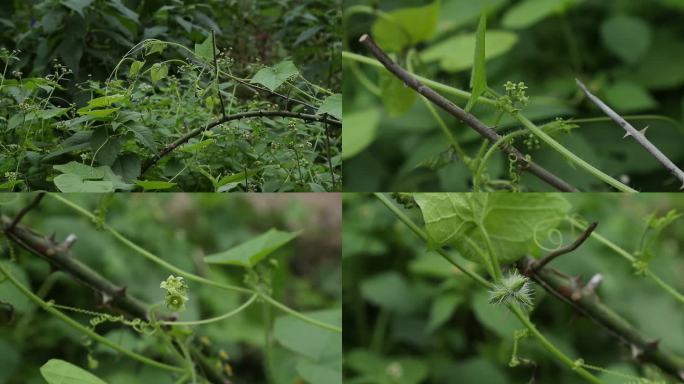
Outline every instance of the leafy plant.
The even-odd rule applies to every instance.
[[[3,382],[32,382],[41,375],[48,383],[121,383],[135,381],[194,383],[255,382],[288,383],[341,383],[341,310],[338,297],[341,292],[333,276],[340,271],[334,254],[340,247],[333,244],[317,246],[314,257],[302,249],[318,243],[325,233],[313,233],[320,223],[303,204],[259,214],[244,199],[207,195],[134,196],[107,194],[63,197],[43,194],[16,194],[2,205],[3,260],[0,264],[0,299],[15,312],[0,331],[1,364],[5,367],[0,376]],[[212,257],[203,255],[225,249],[224,254],[250,263],[214,266]],[[263,229],[273,225],[280,226],[296,217],[300,230],[291,232]],[[295,271],[299,263],[311,264],[325,273]],[[326,210],[335,209],[336,197],[322,201]],[[302,312],[292,309],[286,302],[317,310]],[[53,229],[63,241],[40,234]],[[259,204],[278,204],[264,195]],[[158,214],[139,215],[143,207]],[[45,333],[40,342],[34,338],[35,332]],[[225,228],[214,233],[209,229],[218,227]]]
[[[466,1],[456,0],[371,2],[359,0],[346,3],[344,21],[345,115],[354,123],[345,128],[343,153],[348,190],[361,191],[391,190],[400,191],[586,190],[653,191],[676,190],[682,186],[681,151],[670,145],[681,136],[681,98],[677,96],[684,83],[672,62],[683,63],[678,56],[659,67],[656,63],[663,52],[677,46],[681,32],[676,26],[676,13],[682,10],[665,2],[624,6],[610,3],[595,6],[583,1]],[[586,80],[589,88],[614,109],[615,115],[586,117],[596,111],[583,104],[583,89],[575,85],[575,78]],[[639,128],[651,127],[646,135],[652,147],[635,134],[621,141],[623,120]],[[665,71],[668,81],[653,81],[658,71]],[[373,177],[353,177],[363,169]],[[675,91],[670,97],[664,89]],[[654,156],[656,147],[662,156]]]
[[[681,320],[684,298],[678,274],[681,264],[677,257],[676,213],[648,217],[648,212],[682,208],[682,201],[677,195],[629,196],[590,194],[498,194],[417,193],[393,195],[397,204],[383,194],[346,196],[345,204],[344,288],[345,292],[345,323],[351,330],[345,333],[345,382],[384,383],[451,383],[456,376],[462,383],[503,383],[560,381],[605,383],[630,382],[674,383],[683,381]],[[646,239],[655,227],[664,228],[652,245],[658,254],[648,262],[648,275],[633,261],[638,252],[631,253],[622,248],[639,239],[641,230],[634,222],[646,223]],[[614,255],[626,258],[628,262],[615,261]],[[584,216],[598,221],[587,225]]]
[[[338,85],[334,61],[335,45],[325,45],[335,31],[334,24],[323,21],[302,40],[292,42],[286,51],[281,45],[271,46],[271,36],[264,31],[264,51],[243,50],[244,38],[235,36],[228,42],[224,35],[235,26],[228,21],[255,22],[239,16],[253,7],[239,2],[230,6],[236,14],[217,2],[206,4],[179,1],[166,5],[139,2],[137,9],[118,0],[68,1],[46,1],[34,6],[12,5],[10,11],[19,15],[35,11],[43,15],[39,27],[13,24],[15,35],[26,29],[24,41],[11,33],[1,38],[27,50],[47,32],[68,46],[52,50],[51,45],[38,49],[37,58],[31,62],[34,52],[4,49],[0,55],[4,69],[0,85],[1,168],[0,188],[7,190],[57,189],[63,192],[99,192],[107,190],[232,191],[329,191],[341,188],[340,160],[341,95],[334,90]],[[321,10],[334,1],[312,1],[290,10],[274,0],[265,16],[260,11],[253,16],[291,33],[326,17],[334,19],[336,13]],[[54,170],[73,161],[106,173],[100,178],[86,178],[74,173],[57,174]],[[70,28],[84,28],[68,36],[55,29],[44,30],[47,22],[58,26],[69,20]],[[217,20],[224,12],[231,15],[218,24],[208,16],[216,11]],[[311,51],[324,46],[323,55]],[[98,48],[88,52],[91,43]],[[321,66],[330,72],[320,73]],[[57,63],[59,57],[67,66]]]

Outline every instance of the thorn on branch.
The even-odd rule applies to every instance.
[[[616,112],[601,100],[590,92],[586,86],[578,79],[576,79],[577,84],[591,102],[594,104],[617,124],[624,129],[626,133],[623,138],[631,137],[657,160],[676,178],[683,183],[680,189],[684,189],[684,171],[678,167],[657,147],[646,138],[645,134],[647,127],[640,131],[635,128]]]
[[[69,234],[63,242],[59,246],[63,251],[68,252],[72,247],[77,240],[77,236],[74,234]]]

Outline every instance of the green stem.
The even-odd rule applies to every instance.
[[[601,235],[595,231],[593,231],[590,236],[603,244],[631,263],[635,263],[637,260],[634,256],[616,244]],[[647,267],[644,272],[646,276],[653,280],[658,286],[669,294],[675,299],[681,303],[684,303],[684,295],[676,290],[676,289],[664,281],[649,269]],[[567,220],[575,227],[581,230],[585,230],[587,227],[575,219],[570,217]]]
[[[622,192],[637,193],[637,191],[624,184],[596,168],[579,157],[555,140],[523,115],[519,113],[515,113],[511,115],[526,128],[541,140],[568,160],[604,182]]]
[[[634,193],[637,191],[625,185],[586,162],[556,141],[550,136],[544,132],[532,122],[520,113],[511,113],[512,117],[530,131],[542,141],[548,145],[571,162],[608,184],[620,191]],[[465,91],[439,83],[411,73],[417,79],[434,89],[468,100],[472,94]],[[362,63],[380,68],[385,68],[379,61],[360,55],[345,51],[342,54],[343,59],[354,60]],[[479,97],[478,103],[486,104],[496,106],[497,104],[496,100],[484,97]]]
[[[264,364],[265,368],[265,375],[272,384],[276,382],[272,371],[272,336],[271,329],[272,325],[271,318],[271,307],[266,303],[262,303],[262,310],[264,326],[264,340],[265,360]]]
[[[108,231],[120,241],[129,247],[155,263],[179,275],[191,280],[204,284],[228,290],[236,291],[244,293],[258,294],[261,299],[265,300],[281,310],[310,323],[335,332],[341,333],[341,328],[324,323],[308,317],[290,308],[268,296],[263,294],[246,288],[224,284],[190,273],[178,268],[139,246],[131,241],[107,224],[102,222],[103,228]],[[59,194],[50,193],[49,195],[94,221],[97,217],[87,210],[80,206],[63,197]]]
[[[418,80],[436,90],[442,91],[442,92],[456,96],[462,99],[468,100],[471,94],[469,92],[458,89],[418,75],[414,73],[410,73]],[[374,59],[361,55],[347,51],[342,51],[342,58],[345,59],[354,61],[385,70],[383,64]],[[497,106],[497,101],[493,99],[481,96],[478,100],[478,103],[485,104],[492,106]]]
[[[556,347],[540,333],[534,324],[530,321],[528,317],[520,308],[515,305],[509,305],[508,308],[542,345],[545,349],[553,355],[557,359],[577,373],[580,376],[590,383],[603,384],[603,382],[588,371],[579,364],[572,360]]]
[[[312,318],[294,310],[275,300],[269,296],[259,292],[258,294],[260,298],[275,307],[290,315],[300,319],[301,320],[324,329],[337,333],[342,333],[342,328],[325,323]]]
[[[224,289],[245,293],[254,293],[249,289],[237,286],[223,284],[185,271],[169,263],[134,243],[106,223],[102,222],[102,227],[109,232],[122,243],[153,262],[173,272],[190,280]],[[50,193],[49,195],[92,220],[97,220],[96,216],[87,210],[80,206],[61,196],[60,194]]]
[[[420,98],[433,116],[449,141],[461,160],[467,163],[469,158],[465,152],[459,144],[452,133],[447,126],[430,101],[420,94],[418,94]],[[413,72],[413,66],[412,62],[415,51],[411,50],[407,56],[407,68],[409,72]]]
[[[427,234],[421,229],[403,212],[382,193],[375,193],[374,195],[401,221],[419,237],[427,243],[428,239]],[[435,249],[435,251],[462,272],[474,280],[485,288],[489,289],[492,287],[492,283],[491,283],[479,275],[462,266],[451,258],[448,253],[441,248]]]
[[[185,373],[185,369],[161,363],[121,347],[104,337],[87,328],[60,311],[54,308],[37,296],[21,283],[0,263],[0,272],[21,292],[28,298],[43,309],[61,320],[71,327],[93,339],[131,358],[145,364],[161,369],[174,372],[178,372]]]
[[[216,317],[195,321],[162,321],[158,323],[168,325],[180,325],[187,326],[202,325],[220,321],[224,320],[233,316],[241,312],[247,308],[256,300],[258,296],[257,294],[253,294],[247,301],[237,308],[225,314]]]

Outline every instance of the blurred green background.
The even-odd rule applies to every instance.
[[[355,6],[370,6],[385,12],[408,12],[405,16],[412,28],[425,37],[415,44],[401,44],[401,33],[375,39],[393,54],[400,64],[406,66],[406,54],[411,47],[416,49],[415,72],[423,76],[468,91],[474,53],[475,31],[484,3],[489,4],[486,41],[488,85],[502,94],[505,81],[526,82],[532,102],[521,112],[539,125],[550,122],[557,117],[572,118],[604,117],[602,113],[586,101],[575,84],[575,78],[581,79],[601,98],[625,116],[657,115],[632,122],[639,129],[648,126],[648,137],[680,167],[684,159],[682,122],[684,99],[684,0],[610,1],[561,0],[452,0],[430,1],[408,0],[347,0],[345,6],[344,50],[373,57],[357,40],[364,33],[379,33],[375,15],[360,12],[348,13]],[[448,148],[448,142],[432,115],[420,100],[412,98],[410,89],[390,85],[379,69],[363,64],[356,64],[373,86],[364,86],[352,68],[354,61],[344,58],[344,125],[345,187],[347,191],[467,191],[471,189],[470,174],[465,166]],[[568,134],[555,134],[554,138],[592,165],[640,190],[647,191],[675,191],[681,186],[646,151],[631,140],[622,140],[624,131],[611,122],[583,123]],[[534,142],[529,147],[522,137],[516,145],[539,163],[582,190],[605,191],[608,187],[582,170],[571,166],[557,153],[547,148],[537,149]],[[470,128],[440,112],[447,125],[470,156],[474,156],[480,145],[480,137]],[[488,166],[491,178],[508,178],[508,161],[498,152]],[[494,125],[497,112],[493,107],[475,107],[473,113],[487,124]],[[532,177],[523,176],[522,185],[529,190],[544,191],[550,188]],[[516,127],[512,119],[504,119],[498,127],[500,133],[510,132]],[[450,98],[463,107],[467,100]],[[374,87],[380,96],[369,90]]]
[[[431,250],[372,195],[346,194],[344,201],[343,267],[345,383],[384,384],[415,384],[422,383],[449,384],[577,383],[583,381],[551,356],[532,338],[522,339],[517,356],[535,361],[536,369],[529,366],[507,367],[512,353],[514,331],[524,327],[505,309],[488,304],[488,293]],[[630,263],[597,241],[590,239],[577,250],[553,261],[551,266],[571,276],[581,276],[585,282],[597,272],[605,277],[598,290],[601,300],[648,335],[659,339],[661,346],[680,355],[684,354],[684,313],[682,306],[650,280],[636,275]],[[632,363],[630,350],[622,345],[608,332],[533,284],[536,307],[530,317],[545,336],[572,358],[583,358],[585,363],[632,375],[648,377],[653,369]],[[572,206],[571,215],[579,215],[588,221],[599,221],[597,232],[632,253],[638,246],[641,235],[651,214],[663,215],[671,209],[684,210],[684,196],[673,194],[618,195],[614,194],[565,194]],[[664,230],[652,249],[654,256],[649,268],[681,293],[684,289],[684,238],[684,222],[681,218]],[[568,224],[562,224],[560,228],[564,244],[570,244],[578,234],[570,232]],[[597,373],[608,384],[627,383],[629,379]],[[419,209],[404,210],[417,224],[423,226]],[[463,264],[485,276],[484,269],[457,256]]]
[[[107,222],[133,242],[181,268],[226,283],[243,285],[243,268],[235,266],[207,265],[201,260],[204,256],[228,249],[272,228],[288,231],[303,230],[302,235],[271,257],[279,264],[273,271],[273,297],[291,307],[303,311],[325,310],[340,311],[341,289],[341,208],[339,194],[244,195],[194,194],[115,194],[108,209]],[[127,286],[127,291],[149,303],[163,303],[164,292],[159,285],[171,273],[128,249],[105,231],[98,231],[92,222],[47,195],[38,208],[28,214],[22,222],[46,235],[54,234],[58,242],[73,233],[78,237],[71,256],[88,265],[117,284]],[[15,320],[0,324],[0,383],[44,383],[37,370],[50,358],[60,358],[87,369],[87,352],[81,335],[31,303],[8,282],[0,283],[0,300],[10,303],[15,308]],[[264,327],[262,306],[257,304],[229,319],[193,328],[196,338],[208,337],[208,355],[217,361],[220,349],[230,356],[234,383],[264,383]],[[39,291],[59,304],[99,311],[99,300],[93,292],[62,272],[52,272],[47,262],[15,246],[16,263],[10,262],[6,240],[2,238],[2,263],[35,292]],[[167,373],[138,363],[114,353],[105,347],[94,345],[94,356],[99,362],[99,368],[92,371],[109,383],[167,383],[172,381]],[[246,300],[246,296],[190,282],[190,298],[180,320],[196,320],[221,315],[234,309]],[[317,342],[301,337],[317,330],[304,323],[300,330],[290,330],[300,348],[294,351],[281,345],[277,334],[272,358],[274,375],[278,383],[308,382],[300,378],[295,370],[297,363],[306,356],[299,353]],[[97,328],[107,337],[129,349],[155,357],[158,337],[141,337],[127,328],[105,323]],[[31,194],[1,194],[0,214],[12,216],[30,200]],[[91,210],[99,208],[101,197],[95,194],[64,194],[67,198]],[[85,323],[89,317],[67,312],[71,316]],[[284,314],[271,310],[276,319]]]

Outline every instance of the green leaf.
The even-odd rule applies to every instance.
[[[130,68],[128,73],[128,77],[131,78],[136,77],[137,75],[144,66],[146,61],[142,61],[134,60]]]
[[[177,184],[164,181],[158,181],[136,180],[135,184],[143,188],[144,191],[155,190],[163,190],[173,188]]]
[[[219,253],[207,256],[204,259],[206,263],[216,264],[237,265],[249,268],[253,267],[260,261],[270,254],[282,247],[298,236],[302,232],[286,232],[273,229],[264,233],[230,249]]]
[[[79,15],[84,16],[83,11],[83,10],[91,4],[92,4],[94,0],[61,0],[61,3],[65,6],[77,12]]]
[[[479,23],[476,35],[476,40],[474,54],[474,63],[471,75],[470,83],[471,91],[471,96],[464,111],[469,112],[476,103],[479,98],[487,88],[486,71],[486,52],[485,48],[486,30],[486,12],[483,12]]]
[[[321,105],[316,113],[318,115],[327,114],[339,120],[342,120],[342,94],[338,93],[330,96],[325,99]]]
[[[535,24],[557,12],[562,11],[565,4],[570,2],[566,0],[525,0],[509,8],[503,17],[502,24],[505,28],[518,29],[523,29],[531,26]]]
[[[106,127],[100,127],[95,130],[90,140],[90,147],[95,155],[95,160],[101,165],[111,166],[113,164],[120,152],[123,144],[120,137],[110,136]]]
[[[625,81],[613,84],[606,88],[603,92],[607,103],[618,112],[625,113],[638,112],[655,108],[658,103],[644,87],[636,83]]]
[[[448,321],[457,308],[459,304],[463,302],[463,296],[456,293],[448,293],[439,295],[432,304],[430,312],[430,319],[427,328],[427,332],[432,332],[440,327]]]
[[[383,70],[380,73],[379,83],[382,97],[380,97],[390,117],[395,117],[400,116],[407,112],[413,105],[417,96],[416,92],[412,89],[402,84],[404,83],[388,72]]]
[[[557,194],[523,194],[501,193],[492,194],[454,193],[417,193],[414,197],[422,212],[431,247],[439,247],[452,244],[464,257],[476,262],[482,262],[481,253],[488,253],[484,235],[479,228],[480,224],[491,241],[493,251],[502,263],[515,262],[533,248],[536,239],[546,239],[548,232],[556,227],[568,213],[570,205],[563,197]]]
[[[85,179],[101,179],[104,175],[104,171],[100,168],[94,168],[74,161],[68,162],[70,163],[59,165],[54,165],[53,168],[63,173],[75,174]]]
[[[215,143],[215,139],[205,139],[207,140],[200,141],[192,144],[188,144],[184,145],[179,150],[188,153],[194,153]]]
[[[114,191],[114,184],[110,181],[99,181],[85,180],[81,176],[74,174],[68,173],[57,176],[54,179],[55,186],[62,192],[67,193],[106,193]]]
[[[40,368],[40,372],[44,379],[50,384],[107,384],[107,383],[89,372],[79,367],[65,361],[57,359],[51,359]]]
[[[166,46],[166,43],[161,41],[154,41],[146,44],[147,51],[145,56],[150,55],[155,53],[159,53],[161,54],[164,50]]]
[[[378,45],[391,52],[397,52],[408,46],[413,46],[420,42],[430,39],[433,35],[436,29],[441,7],[441,0],[436,0],[427,5],[419,7],[402,8],[391,12],[386,13],[386,17],[378,17],[372,27],[372,35]]]
[[[258,71],[250,81],[252,83],[257,83],[263,85],[272,91],[276,90],[281,85],[291,77],[299,74],[299,71],[292,61],[286,60],[272,67],[265,67]]]
[[[145,126],[136,122],[131,124],[127,124],[126,126],[144,146],[150,149],[156,153],[157,151],[157,146],[155,141],[154,136],[151,130]]]
[[[49,108],[51,109],[41,110],[37,112],[38,117],[42,119],[48,119],[61,116],[71,109],[72,108]]]
[[[118,103],[126,99],[126,96],[122,94],[116,94],[114,95],[109,95],[96,98],[89,100],[88,105],[78,110],[80,112],[102,107],[106,107],[110,106],[115,103]]]
[[[213,47],[212,36],[208,36],[201,44],[195,44],[194,52],[196,56],[210,62],[213,60]]]
[[[650,46],[651,42],[651,30],[649,25],[641,19],[631,16],[619,15],[621,16],[614,16],[604,21],[601,26],[601,36],[604,46],[614,54],[628,64],[635,63],[644,55]]]
[[[377,129],[380,122],[380,112],[374,108],[370,108],[351,112],[345,114],[345,119],[343,124],[342,137],[342,159],[349,159],[363,150],[374,141]]]
[[[360,288],[363,297],[368,301],[384,309],[395,312],[399,314],[408,314],[420,307],[421,301],[414,290],[409,285],[401,275],[396,272],[392,271],[374,276],[363,281]]]
[[[273,330],[273,334],[276,341],[286,348],[301,355],[305,356],[314,361],[324,361],[336,358],[341,358],[342,342],[341,334],[317,327],[291,315],[279,316],[275,321]],[[342,313],[340,309],[333,309],[311,312],[305,312],[304,314],[317,320],[331,325],[340,326],[342,321]]]
[[[474,64],[474,56],[468,53],[476,51],[477,39],[477,35],[472,33],[466,33],[449,38],[439,43],[435,44],[421,52],[420,56],[423,61],[427,63],[438,61],[442,69],[449,72],[456,72],[471,68]],[[518,41],[517,35],[513,32],[490,30],[485,33],[486,40],[485,51],[485,60],[490,60],[506,53],[513,48]]]
[[[341,358],[339,363],[335,364],[316,364],[302,359],[296,366],[296,370],[299,375],[309,383],[314,384],[342,384],[342,379]]]
[[[90,110],[80,110],[77,112],[81,115],[85,115],[90,116],[97,118],[103,118],[108,116],[119,110],[120,110],[120,106],[115,108],[106,109]]]
[[[153,84],[156,84],[158,81],[163,79],[167,77],[168,73],[168,67],[166,64],[162,64],[156,63],[151,67],[150,72],[151,80]]]

